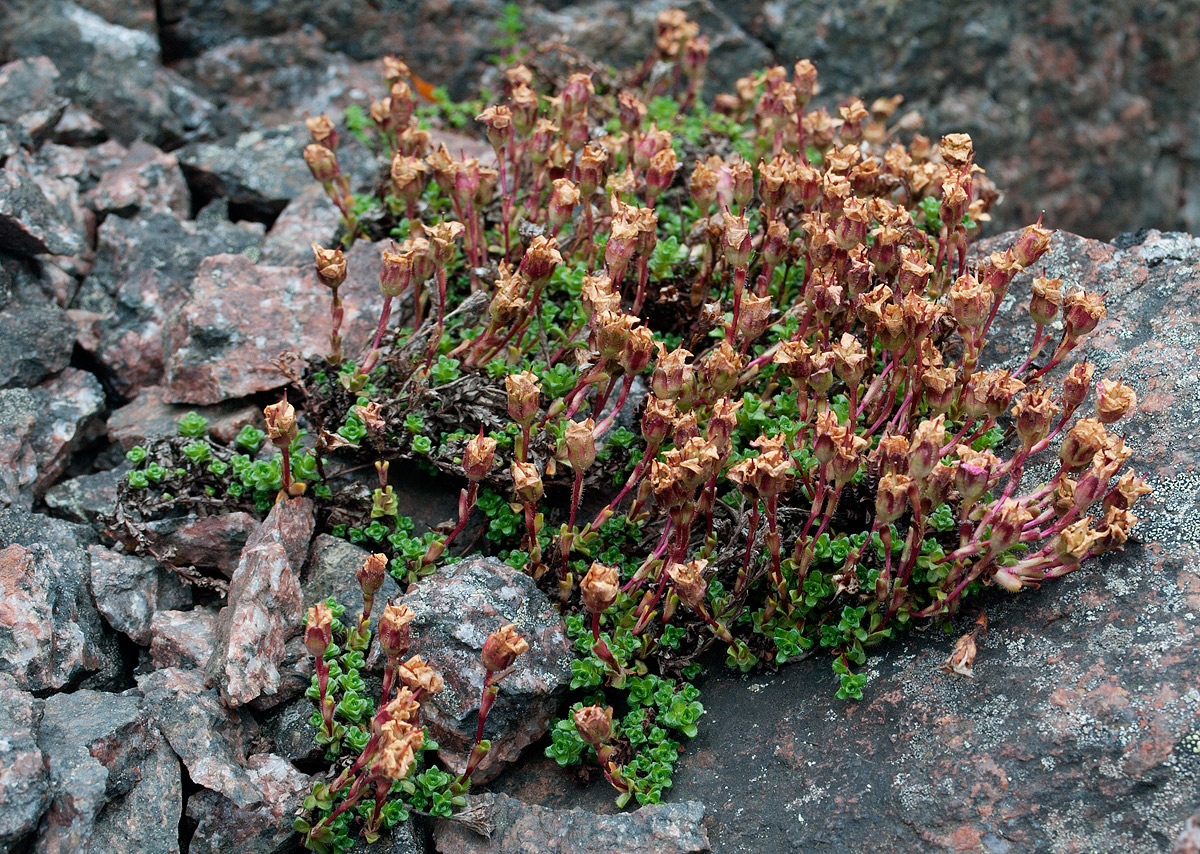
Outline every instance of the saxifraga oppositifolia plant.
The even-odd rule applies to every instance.
[[[1123,466],[1131,455],[1112,429],[1135,406],[1127,385],[1093,376],[1093,365],[1077,362],[1058,383],[1048,376],[1106,316],[1100,294],[1064,291],[1060,279],[1034,277],[1027,310],[1035,327],[1032,349],[1006,369],[984,367],[989,334],[1015,275],[1035,270],[1053,238],[1040,222],[973,266],[966,247],[997,196],[965,133],[901,143],[893,120],[900,98],[812,107],[818,71],[806,60],[738,80],[735,93],[699,99],[709,45],[680,11],[660,14],[653,56],[624,74],[598,68],[566,75],[542,51],[504,69],[502,90],[464,108],[429,88],[395,57],[384,62],[387,97],[346,114],[353,134],[390,162],[387,178],[368,194],[353,194],[339,165],[339,135],[327,116],[312,119],[305,158],[343,214],[340,247],[314,245],[318,278],[331,294],[330,350],[294,382],[314,441],[271,436],[295,477],[272,487],[294,495],[309,483],[330,532],[377,550],[373,571],[413,582],[465,552],[492,554],[529,573],[561,607],[576,653],[569,714],[554,725],[546,752],[561,764],[596,760],[619,801],[657,802],[669,785],[682,740],[694,736],[701,713],[696,658],[713,644],[741,671],[775,666],[823,647],[839,679],[839,698],[861,698],[867,649],[918,623],[950,621],[966,601],[993,587],[1018,593],[1122,547],[1146,483]],[[413,758],[431,742],[419,738],[420,676],[388,677],[377,708],[362,698],[366,624],[325,610],[309,615],[310,650],[318,663],[312,698],[317,739],[360,756],[310,798],[314,819],[301,822],[311,848],[346,838],[352,812],[362,815],[367,838],[410,808],[445,815],[461,807],[469,784]],[[385,242],[376,333],[363,353],[345,353],[339,287],[355,273],[343,252],[365,236]],[[456,524],[417,536],[411,519],[400,516],[388,471],[402,461],[464,480]],[[492,159],[461,157],[433,142],[438,124],[456,124],[469,108],[492,149]],[[379,484],[368,502],[340,473],[375,465]],[[975,633],[963,638],[950,665],[969,673]],[[479,510],[487,536],[467,543],[461,535]],[[221,476],[261,504],[240,471]],[[173,445],[152,449],[171,471]],[[403,671],[381,636],[390,674]],[[175,496],[187,491],[186,477],[170,482]]]

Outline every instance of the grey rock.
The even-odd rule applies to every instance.
[[[320,760],[324,753],[323,749],[313,740],[314,730],[309,721],[315,707],[312,701],[303,697],[285,705],[278,711],[262,722],[263,733],[273,743],[272,752],[293,763],[308,763]]]
[[[329,290],[318,283],[312,263],[300,268],[256,266],[245,256],[219,255],[208,258],[200,265],[188,300],[171,313],[166,323],[165,345],[167,400],[180,403],[208,404],[279,388],[289,381],[271,362],[286,350],[309,358],[328,353],[329,317]],[[341,289],[344,303],[343,331],[345,352],[353,352],[368,343],[378,317],[379,298],[375,282],[356,272]],[[351,254],[378,255],[379,247],[366,244]],[[351,269],[362,270],[368,265],[356,266],[350,257]]]
[[[257,782],[248,771],[249,751],[258,734],[258,728],[252,717],[224,708],[215,689],[205,688],[202,671],[165,668],[138,677],[138,683],[153,721],[183,762],[192,781],[208,789],[222,794],[240,806],[246,807],[263,802],[263,795]]]
[[[260,527],[248,539],[230,583],[227,604],[219,614],[216,648],[207,668],[208,677],[219,689],[223,701],[231,707],[243,705],[264,695],[277,694],[283,682],[281,667],[287,657],[286,642],[300,633],[303,614],[299,575],[314,528],[312,501],[301,498],[277,502]]]
[[[222,222],[203,225],[179,219],[168,213],[152,211],[129,219],[109,217],[99,229],[95,267],[82,286],[74,307],[97,315],[91,335],[84,347],[104,364],[118,393],[134,398],[142,388],[160,383],[163,372],[163,326],[168,312],[188,298],[190,283],[203,258],[219,253],[255,253],[263,232],[260,224]]]
[[[422,656],[445,679],[445,689],[424,705],[424,718],[434,739],[440,744],[439,758],[457,773],[464,769],[473,741],[485,671],[479,657],[486,637],[501,625],[514,623],[531,648],[516,661],[513,671],[500,683],[500,691],[487,720],[484,737],[491,740],[492,748],[472,779],[486,783],[517,757],[524,748],[544,735],[571,678],[570,664],[572,657],[564,624],[554,608],[529,575],[492,558],[472,558],[453,563],[422,582],[400,600],[414,611],[411,652]]]
[[[78,254],[84,249],[83,237],[76,230],[70,216],[64,216],[60,208],[47,197],[37,177],[33,174],[29,157],[22,151],[9,157],[0,173],[0,252],[29,256],[44,254],[71,256]]]
[[[167,403],[162,399],[165,391],[160,385],[141,388],[135,401],[114,411],[107,421],[109,439],[127,449],[150,437],[173,435],[177,432],[178,421],[189,412],[195,412],[208,420],[208,432],[216,440],[230,444],[245,425],[262,421],[262,408],[252,403],[242,400],[227,401],[215,405],[202,407]]]
[[[41,821],[36,848],[37,854],[74,854],[88,849],[97,817],[108,802],[129,793],[141,778],[146,757],[161,739],[152,726],[136,691],[116,694],[82,690],[69,694],[57,694],[46,700],[38,738],[39,746],[46,756],[53,794],[52,806]]]
[[[158,565],[156,560],[118,553],[103,546],[93,545],[88,547],[90,557],[92,590],[100,613],[112,628],[130,637],[134,642],[144,646],[149,645],[152,637],[151,624],[153,617],[157,611],[183,608],[191,604],[191,591],[180,580],[177,574]]]
[[[111,513],[116,505],[117,487],[125,478],[131,464],[125,461],[115,468],[73,478],[60,482],[46,492],[43,499],[54,515],[76,523],[93,524],[99,516]]]
[[[424,854],[427,850],[423,835],[414,825],[413,818],[393,828],[388,836],[386,830],[384,836],[374,844],[368,844],[360,837],[355,837],[353,846],[348,854]]]
[[[59,74],[53,63],[44,57],[16,60],[0,67],[0,123],[15,135],[16,140],[27,147],[35,147],[43,142],[57,126],[69,102],[58,93],[57,84]]]
[[[302,578],[303,606],[306,610],[318,602],[333,596],[345,608],[347,615],[361,614],[363,606],[363,595],[355,574],[370,553],[342,539],[322,533],[314,539],[306,571]],[[378,620],[388,600],[399,594],[399,587],[390,575],[385,578],[384,585],[376,596],[372,613],[372,626],[377,626]]]
[[[15,57],[47,56],[60,72],[59,92],[89,111],[116,138],[127,144],[141,138],[159,146],[174,147],[185,141],[215,133],[216,106],[196,95],[178,74],[162,66],[157,40],[149,33],[112,24],[92,12],[66,0],[37,1],[13,0],[3,12],[3,33],[0,37],[0,45]]]
[[[182,775],[179,760],[165,739],[160,738],[139,768],[140,778],[124,796],[110,803],[98,816],[92,831],[88,854],[180,854],[179,829],[183,806]]]
[[[91,677],[96,683],[113,679],[121,664],[114,636],[104,625],[91,594],[89,556],[82,544],[93,536],[90,531],[63,521],[13,510],[0,510],[0,581],[5,608],[0,613],[0,671],[11,675],[21,689],[38,692],[61,689]]]
[[[68,367],[56,377],[33,389],[0,389],[0,505],[10,505],[29,509],[34,501],[42,496],[64,470],[72,452],[85,441],[94,437],[95,419],[103,409],[105,398],[99,382],[89,373]]]
[[[66,367],[70,361],[73,348],[75,327],[63,309],[48,301],[31,299],[11,301],[0,310],[0,387],[20,386],[28,388]]]
[[[154,669],[172,668],[204,670],[216,643],[217,613],[213,608],[199,607],[189,611],[165,610],[156,612],[151,619],[150,630],[150,658]]]
[[[50,785],[44,757],[37,743],[37,731],[41,717],[41,704],[30,694],[18,688],[14,679],[9,674],[0,674],[0,851],[9,851],[10,847],[33,831],[50,803]]]
[[[283,211],[289,201],[299,196],[314,182],[303,158],[303,148],[310,140],[302,123],[246,132],[231,145],[216,143],[196,143],[178,151],[179,159],[194,194],[201,199],[219,197],[244,210],[245,215],[271,222]]]
[[[193,854],[223,854],[234,851],[244,854],[282,854],[293,849],[294,837],[291,825],[310,789],[310,778],[296,769],[286,760],[271,754],[259,754],[248,759],[247,775],[260,792],[262,798],[254,804],[243,806],[213,791],[201,791],[189,798],[187,808],[188,816],[197,823],[189,850]]]
[[[264,265],[298,267],[313,263],[311,243],[315,242],[323,246],[332,245],[336,239],[340,229],[340,213],[319,187],[314,184],[290,201],[272,225],[264,240],[259,263]]]
[[[711,850],[703,824],[705,805],[695,801],[645,806],[633,812],[610,815],[600,815],[577,809],[559,810],[522,802],[502,794],[479,794],[471,798],[495,826],[489,840],[458,822],[438,820],[434,829],[436,850],[441,854],[566,854],[700,854]]]
[[[89,191],[87,198],[88,205],[99,214],[114,214],[127,217],[140,210],[167,212],[182,220],[190,215],[191,204],[190,195],[177,158],[141,141],[135,141],[124,159],[115,167],[102,175],[96,187]]]

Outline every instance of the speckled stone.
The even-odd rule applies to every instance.
[[[27,692],[20,690],[11,676],[0,673],[0,850],[8,851],[11,845],[34,830],[42,814],[49,805],[51,795],[45,759],[37,743],[37,731],[41,716],[40,702]]]
[[[138,686],[145,697],[145,704],[154,723],[183,762],[192,782],[223,795],[239,806],[247,807],[263,802],[263,794],[257,781],[248,769],[250,747],[258,737],[258,727],[252,717],[224,708],[215,689],[205,689],[201,671],[163,668],[138,678]]]
[[[165,341],[167,401],[179,403],[206,404],[279,388],[289,381],[271,362],[287,350],[309,358],[328,353],[329,317],[329,291],[318,282],[311,262],[299,268],[256,266],[245,256],[217,255],[204,260],[191,287],[191,297],[169,316]],[[363,276],[363,267],[352,262],[349,267],[349,279],[342,289],[345,311],[342,331],[347,352],[356,352],[367,343],[377,321],[380,302],[376,277]]]
[[[303,611],[299,576],[314,528],[313,505],[309,499],[299,498],[276,502],[260,527],[248,539],[230,583],[227,601],[218,618],[216,647],[206,669],[209,680],[218,687],[223,701],[231,707],[244,705],[262,696],[277,694],[283,681],[281,668],[287,657],[286,642],[302,631]]]
[[[229,578],[238,565],[242,549],[259,525],[258,519],[247,513],[239,511],[218,516],[199,516],[192,514],[188,516],[156,520],[146,525],[146,537],[156,551],[169,548],[177,564],[216,569]]]
[[[126,635],[135,642],[144,646],[151,642],[151,621],[157,611],[184,607],[191,604],[191,589],[183,584],[176,573],[167,568],[160,567],[155,559],[117,553],[101,545],[92,545],[88,547],[90,559],[92,591],[101,614],[110,626]]]
[[[645,806],[636,811],[614,815],[600,815],[578,809],[562,810],[524,803],[504,795],[476,795],[477,809],[495,825],[491,837],[486,839],[458,822],[438,820],[433,831],[438,854],[699,854],[711,850],[703,823],[705,806],[695,801]]]
[[[485,783],[547,731],[558,702],[570,682],[572,656],[562,618],[528,575],[493,558],[472,558],[453,563],[422,582],[400,600],[414,611],[411,653],[418,654],[443,675],[446,688],[424,705],[423,718],[440,747],[438,756],[455,772],[462,772],[472,746],[485,671],[479,656],[487,636],[503,624],[514,623],[531,648],[517,659],[513,670],[500,684],[500,691],[487,720],[484,737],[491,740],[492,748],[472,779]]]
[[[197,823],[189,849],[190,854],[224,854],[235,851],[239,854],[282,854],[293,849],[295,838],[291,825],[311,787],[310,779],[285,760],[271,754],[259,754],[250,758],[247,764],[247,776],[261,794],[261,800],[251,805],[240,806],[230,799],[212,791],[202,790],[189,798],[187,808],[188,816]]]
[[[789,665],[776,674],[732,675],[717,664],[701,686],[706,715],[676,766],[671,798],[703,800],[713,820],[709,833],[714,851],[747,854],[822,850],[892,852],[1111,852],[1157,854],[1168,849],[1200,800],[1200,619],[1200,374],[1200,237],[1147,231],[1108,244],[1059,233],[1036,273],[1063,277],[1064,290],[1107,291],[1108,319],[1070,361],[1085,357],[1097,364],[1095,379],[1123,377],[1138,393],[1137,411],[1116,425],[1133,451],[1130,463],[1156,490],[1134,508],[1141,521],[1123,552],[1105,554],[1072,574],[1016,596],[991,591],[956,619],[951,632],[913,633],[882,646],[868,661],[863,701],[848,703],[835,699],[836,679],[823,656]],[[601,780],[585,788],[552,761],[529,753],[518,771],[497,782],[507,793],[542,804],[612,810],[613,793]],[[1002,366],[1023,362],[1034,330],[1026,312],[1031,273],[1016,279],[986,354]],[[979,644],[974,680],[943,673],[940,666],[983,607],[991,626]],[[1016,237],[1009,233],[976,246],[975,258],[1003,249]]]
[[[191,197],[176,156],[162,151],[144,142],[135,141],[122,161],[102,175],[98,184],[87,195],[87,204],[98,213],[129,216],[141,210],[166,212],[184,220],[190,215]]]
[[[216,641],[217,613],[215,609],[200,607],[190,611],[162,610],[154,613],[150,625],[150,659],[154,668],[204,669],[209,661]]]

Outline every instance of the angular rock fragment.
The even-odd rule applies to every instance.
[[[311,787],[310,778],[280,757],[270,754],[259,754],[250,758],[247,764],[247,777],[261,794],[261,800],[251,805],[240,806],[230,799],[212,791],[201,790],[188,799],[187,816],[198,823],[189,850],[193,854],[223,854],[235,851],[241,854],[283,854],[293,840],[292,821]]]
[[[47,254],[69,256],[77,255],[85,248],[82,236],[75,230],[74,225],[46,195],[32,171],[30,160],[22,151],[9,157],[0,173],[0,252],[28,256]]]
[[[314,539],[306,571],[302,578],[303,604],[305,609],[332,596],[347,609],[347,614],[361,614],[363,603],[362,590],[357,580],[356,573],[370,553],[342,539],[323,534]],[[400,592],[395,580],[389,575],[384,579],[384,585],[376,596],[372,613],[372,626],[376,625],[386,603]]]
[[[50,802],[50,785],[44,756],[37,743],[37,731],[41,716],[40,703],[29,693],[18,688],[12,676],[0,673],[0,850],[8,851],[9,847],[33,831]]]
[[[289,381],[271,362],[287,350],[308,358],[328,353],[329,290],[318,283],[311,264],[298,268],[256,266],[244,256],[219,255],[204,260],[191,287],[191,298],[169,317],[166,328],[166,400],[179,403],[208,404],[282,387]],[[362,268],[352,265],[350,277],[342,289],[344,304],[343,335],[347,352],[355,352],[366,344],[378,315],[377,279],[364,278]],[[378,248],[369,247],[363,251],[378,253]]]
[[[46,492],[43,499],[54,515],[80,524],[92,524],[99,516],[111,513],[116,505],[118,485],[124,480],[131,465],[127,462],[115,468],[62,481]]]
[[[239,511],[218,516],[198,516],[194,514],[152,521],[144,526],[144,534],[157,553],[164,554],[169,550],[171,563],[182,566],[190,565],[200,568],[214,568],[229,578],[237,566],[242,549],[259,524],[257,519],[248,513]]]
[[[223,701],[231,707],[244,705],[264,695],[277,694],[283,682],[281,667],[287,657],[286,642],[300,633],[303,613],[299,575],[314,527],[313,506],[310,500],[302,498],[278,501],[259,528],[248,539],[230,583],[227,604],[220,612],[216,648],[207,668],[208,678],[218,687]]]
[[[68,367],[56,377],[33,389],[0,389],[0,506],[11,505],[28,509],[63,472],[72,452],[93,435],[91,431],[95,418],[103,409],[105,398],[99,382],[89,373]]]
[[[68,694],[56,694],[46,700],[38,737],[39,746],[46,756],[54,799],[39,828],[37,847],[38,854],[74,854],[88,850],[97,817],[108,802],[129,793],[142,777],[146,757],[161,738],[152,726],[136,691],[119,694],[82,690]]]
[[[68,105],[68,100],[58,93],[57,84],[59,72],[45,56],[22,59],[0,66],[0,124],[15,132],[17,141],[30,148],[40,145],[58,125]]]
[[[136,399],[111,413],[107,423],[109,439],[127,450],[147,438],[177,434],[178,419],[193,411],[207,419],[209,435],[221,442],[231,443],[245,425],[262,421],[262,408],[249,402],[237,400],[204,407],[167,403],[163,401],[164,389],[158,385],[141,388]]]
[[[190,611],[164,610],[153,614],[150,626],[150,656],[153,667],[157,669],[174,668],[203,670],[206,666],[216,642],[217,613],[214,609],[201,607]]]
[[[139,767],[139,779],[124,796],[109,804],[98,817],[92,831],[88,854],[180,854],[179,828],[183,805],[182,776],[179,759],[165,739],[159,735],[157,744]]]
[[[253,719],[223,706],[215,689],[206,689],[201,671],[164,668],[138,678],[138,686],[144,695],[146,706],[154,722],[183,762],[191,779],[199,785],[224,795],[239,806],[246,807],[263,802],[263,793],[248,769],[248,752],[259,731]]]
[[[0,510],[0,602],[0,672],[11,675],[19,689],[38,692],[61,689],[90,677],[104,681],[116,674],[120,664],[114,635],[105,627],[91,595],[89,557],[79,538],[88,533],[69,523],[13,510]]]
[[[74,325],[64,310],[52,303],[31,297],[11,301],[0,309],[0,389],[15,386],[28,388],[66,367],[70,361],[74,343]]]
[[[490,838],[485,838],[458,822],[438,820],[434,833],[438,854],[508,854],[518,852],[537,852],[541,854],[698,854],[712,850],[703,825],[704,805],[695,801],[644,806],[635,811],[611,815],[599,815],[578,809],[557,810],[522,802],[502,794],[478,794],[471,799],[477,802],[476,810],[494,826]]]
[[[151,625],[152,619],[157,611],[184,607],[191,604],[191,592],[173,571],[159,567],[156,560],[115,552],[103,546],[91,545],[88,550],[90,556],[92,589],[100,612],[110,626],[131,638],[134,642],[144,646],[150,644],[152,638]]]
[[[564,625],[556,610],[528,575],[493,558],[470,558],[447,566],[400,600],[413,610],[412,653],[418,654],[445,678],[445,690],[424,704],[422,716],[440,747],[439,758],[458,773],[463,769],[472,746],[485,670],[479,657],[487,635],[504,624],[514,623],[531,648],[518,658],[512,672],[500,683],[500,691],[485,726],[485,737],[491,740],[492,748],[472,779],[485,783],[547,731],[560,697],[570,683],[572,657]]]
[[[177,158],[141,141],[135,141],[124,159],[115,167],[102,175],[98,184],[87,193],[87,204],[98,213],[128,217],[139,211],[162,211],[183,219],[189,216],[191,205],[190,195]]]

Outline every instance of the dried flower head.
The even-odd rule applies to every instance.
[[[403,684],[414,692],[421,690],[426,694],[436,694],[442,692],[444,685],[443,677],[422,659],[421,655],[415,655],[397,667],[396,674]]]
[[[517,656],[521,655],[529,649],[529,643],[517,632],[515,624],[507,624],[492,632],[485,641],[482,652],[482,658],[485,669],[493,673],[503,671],[512,666]]]
[[[606,610],[616,601],[619,591],[619,576],[616,567],[594,562],[580,583],[581,598],[586,609],[593,614],[600,614]]]

